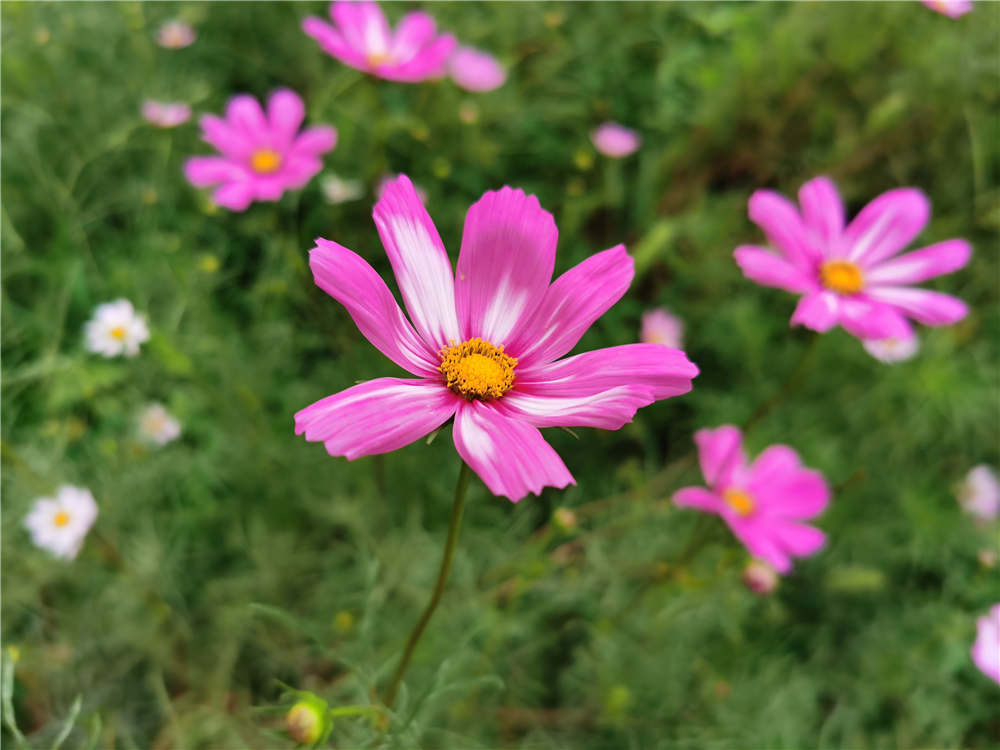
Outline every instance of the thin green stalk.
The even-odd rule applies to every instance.
[[[820,334],[813,334],[812,338],[802,351],[798,361],[782,386],[773,396],[761,404],[753,413],[742,428],[744,433],[748,431],[773,410],[779,403],[796,390],[801,383],[813,360],[817,351],[820,338]]]
[[[391,709],[401,681],[410,663],[414,650],[439,602],[442,597],[449,575],[463,513],[471,471],[463,460],[456,486],[455,495],[449,528],[437,581],[430,600],[411,634],[401,659],[385,693],[385,705]]]

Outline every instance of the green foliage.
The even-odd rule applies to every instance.
[[[4,641],[21,649],[10,693],[5,690],[5,743],[23,731],[33,747],[101,748],[287,748],[278,680],[361,712],[335,720],[330,742],[339,747],[995,747],[997,689],[969,661],[975,618],[999,598],[996,571],[980,567],[976,552],[996,543],[996,529],[976,528],[955,504],[953,485],[977,462],[997,464],[998,232],[1000,225],[997,6],[984,3],[956,22],[914,3],[433,4],[440,26],[497,54],[510,70],[508,84],[489,94],[467,95],[447,81],[408,86],[371,79],[323,55],[298,25],[322,4],[4,4],[2,11]],[[622,240],[635,252],[639,272],[631,291],[583,339],[580,350],[635,341],[642,310],[665,304],[687,321],[686,350],[702,370],[691,395],[649,407],[619,433],[547,431],[578,485],[512,505],[473,482],[449,589],[420,645],[388,724],[370,707],[387,680],[435,581],[458,465],[448,434],[383,457],[346,462],[291,434],[293,412],[356,381],[398,372],[363,339],[341,307],[313,285],[305,258],[315,236],[337,239],[391,276],[370,217],[373,185],[388,171],[407,173],[429,193],[429,210],[454,258],[466,208],[486,190],[508,183],[537,194],[561,229],[556,272]],[[718,521],[669,506],[672,490],[701,480],[688,456],[694,429],[744,421],[780,389],[812,334],[787,328],[794,298],[744,281],[730,254],[737,244],[762,240],[745,215],[748,195],[767,185],[789,194],[820,172],[835,178],[852,212],[886,188],[915,184],[931,196],[935,214],[921,241],[967,236],[977,250],[969,267],[932,285],[968,300],[972,314],[953,328],[923,331],[919,358],[887,368],[840,330],[823,336],[807,378],[753,427],[750,449],[786,441],[836,485],[835,502],[820,522],[831,542],[761,600],[739,583],[746,554]],[[303,190],[237,214],[215,209],[181,177],[184,157],[208,152],[193,124],[160,132],[138,118],[142,98],[189,100],[199,112],[217,112],[238,91],[263,96],[280,85],[304,95],[310,123],[333,123],[341,135],[326,169],[371,188],[360,201],[328,206],[315,180]],[[75,563],[58,562],[32,546],[21,524],[33,500],[66,481],[91,488],[101,515]],[[148,314],[153,336],[136,359],[104,360],[83,350],[82,327],[96,305],[120,296]],[[640,129],[644,148],[620,163],[595,155],[587,133],[606,118]],[[184,424],[181,440],[155,451],[135,439],[135,415],[158,399]],[[175,15],[196,24],[200,40],[183,51],[160,50],[151,39],[157,24]],[[557,506],[576,510],[579,525],[548,523]]]

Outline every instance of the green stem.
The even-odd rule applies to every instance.
[[[813,334],[812,338],[802,351],[798,361],[779,391],[757,408],[742,428],[744,433],[748,431],[758,422],[770,413],[779,403],[796,390],[801,383],[811,364],[818,349],[820,334]]]
[[[447,582],[460,528],[471,471],[466,463],[462,463],[456,486],[454,502],[447,538],[437,581],[430,600],[410,636],[402,657],[385,694],[384,704],[390,708],[393,704],[401,681],[409,665],[416,646],[422,635],[442,596]]]

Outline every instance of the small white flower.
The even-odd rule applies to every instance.
[[[965,511],[979,520],[985,522],[995,520],[1000,514],[1000,485],[993,470],[988,465],[978,465],[969,471],[958,491],[958,499]]]
[[[683,321],[664,308],[657,308],[647,311],[642,315],[641,324],[640,340],[644,343],[651,343],[664,345],[673,348],[681,348],[682,344],[684,326]]]
[[[31,511],[25,519],[24,524],[30,533],[35,545],[51,552],[56,557],[71,560],[75,558],[82,545],[84,538],[96,519],[98,510],[93,496],[89,490],[69,485],[59,487],[56,498],[41,498],[36,501]]]
[[[121,355],[134,356],[138,353],[141,344],[149,339],[149,331],[144,317],[137,314],[129,300],[120,299],[115,301],[99,305],[85,327],[86,345],[89,350],[107,357],[112,357]]]
[[[328,174],[320,180],[321,190],[327,202],[335,205],[360,199],[364,194],[364,185],[358,180],[345,180],[333,174]]]
[[[893,363],[907,360],[913,357],[920,349],[919,340],[915,334],[910,337],[905,339],[892,338],[873,340],[863,340],[863,346],[871,356],[885,363]]]
[[[139,419],[139,432],[142,438],[157,445],[162,446],[176,439],[181,434],[181,426],[177,419],[167,412],[163,405],[158,403],[151,403],[141,413]]]

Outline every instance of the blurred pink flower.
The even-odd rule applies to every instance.
[[[311,441],[323,441],[329,454],[352,459],[402,448],[454,418],[453,439],[459,454],[493,493],[516,501],[547,486],[562,488],[575,481],[558,455],[542,436],[539,427],[582,426],[617,429],[632,420],[638,408],[688,391],[698,371],[683,352],[657,345],[633,344],[588,352],[559,360],[573,348],[587,329],[626,292],[634,274],[634,264],[622,244],[590,257],[552,282],[557,236],[555,222],[534,197],[509,187],[487,193],[468,210],[458,261],[454,270],[437,230],[406,175],[389,185],[374,209],[374,219],[411,320],[406,318],[384,282],[367,262],[349,249],[320,237],[309,258],[317,285],[345,306],[364,336],[384,354],[418,379],[382,378],[365,382],[319,401],[295,414],[296,433]]]
[[[197,36],[193,28],[188,24],[178,20],[171,20],[160,26],[156,33],[156,41],[159,46],[170,49],[178,49],[186,47],[190,45],[196,40]]]
[[[1000,684],[1000,602],[992,606],[986,616],[977,619],[977,636],[971,651],[972,660],[981,671],[992,680]]]
[[[760,560],[752,560],[745,568],[742,575],[742,579],[745,586],[754,593],[761,595],[771,594],[777,587],[779,580],[778,572],[767,563]]]
[[[923,4],[927,7],[951,18],[957,18],[969,12],[973,9],[973,4],[971,0],[922,0]]]
[[[664,308],[656,308],[642,314],[640,340],[645,343],[659,344],[674,348],[681,348],[682,344],[684,325],[682,320]]]
[[[142,105],[142,114],[145,120],[160,128],[171,128],[188,121],[191,115],[191,107],[183,102],[160,102],[152,100],[145,100]]]
[[[491,91],[503,85],[506,80],[506,72],[498,60],[488,53],[469,47],[459,47],[450,57],[448,63],[449,74],[455,83],[462,88],[469,91],[480,92]]]
[[[235,211],[243,211],[254,201],[277,201],[287,189],[300,189],[323,168],[320,156],[334,148],[337,138],[336,129],[328,126],[316,126],[298,132],[306,112],[301,98],[291,90],[281,89],[272,94],[268,102],[266,116],[255,97],[240,94],[228,102],[225,119],[210,115],[201,117],[202,139],[217,149],[222,156],[190,158],[185,165],[185,176],[197,187],[219,186],[212,197],[215,203]]]
[[[606,122],[592,132],[591,139],[597,150],[606,156],[614,158],[622,158],[635,152],[641,144],[641,138],[637,132],[614,122]]]
[[[901,339],[893,338],[864,340],[862,343],[867,352],[873,357],[884,363],[890,364],[911,359],[919,350],[920,346],[918,337],[914,334],[907,338]]]
[[[329,12],[333,26],[318,18],[311,16],[303,20],[302,29],[315,39],[326,53],[352,67],[384,79],[405,82],[417,82],[444,75],[446,63],[457,42],[451,34],[438,35],[434,18],[421,11],[413,11],[403,16],[395,31],[391,30],[379,5],[374,2],[349,2],[338,0],[330,5]]]
[[[889,190],[869,203],[845,228],[844,208],[833,182],[821,176],[806,183],[799,191],[800,213],[792,203],[776,192],[761,189],[750,196],[749,218],[761,227],[777,254],[759,246],[739,246],[733,254],[746,277],[758,283],[803,295],[790,321],[823,333],[838,323],[860,339],[909,339],[913,334],[907,316],[929,326],[949,325],[963,318],[968,310],[964,302],[952,296],[911,285],[960,269],[968,262],[972,250],[965,240],[951,239],[896,257],[923,229],[929,218],[930,206],[925,194],[914,188]]]
[[[727,425],[714,429],[702,429],[695,434],[701,468],[709,489],[687,486],[673,495],[674,504],[720,515],[752,555],[765,561],[784,574],[791,570],[791,556],[809,556],[826,544],[823,532],[801,522],[819,515],[829,503],[829,490],[822,473],[802,467],[796,452],[785,445],[771,445],[750,465],[743,452],[741,431],[736,427]]]
[[[958,500],[965,511],[980,521],[987,522],[995,520],[1000,514],[1000,483],[992,469],[984,464],[976,466],[969,471],[958,491]]]

